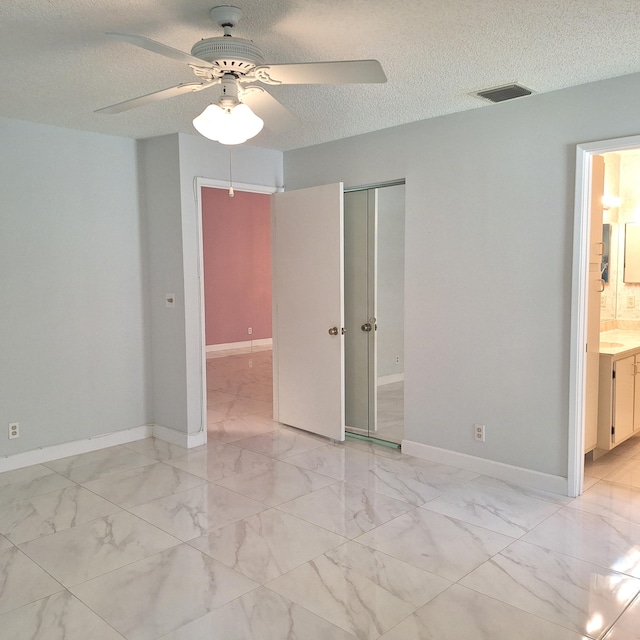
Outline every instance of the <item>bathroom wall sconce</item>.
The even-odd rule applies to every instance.
[[[605,194],[602,198],[602,203],[603,209],[607,210],[613,208],[619,208],[622,202],[620,196],[614,196],[609,194]]]

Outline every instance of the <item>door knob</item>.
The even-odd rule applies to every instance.
[[[337,327],[333,327],[328,330],[329,335],[334,336],[336,336],[338,333],[338,329]]]
[[[372,329],[372,324],[367,322],[361,326],[361,330],[364,332],[370,332]]]

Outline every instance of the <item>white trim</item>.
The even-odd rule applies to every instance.
[[[207,367],[205,347],[206,343],[204,275],[203,219],[202,210],[201,185],[201,178],[196,178],[195,182],[196,186],[196,228],[197,260],[197,274],[199,293],[198,298],[200,325],[200,330],[198,336],[199,340],[200,358],[200,374],[199,379],[200,383],[201,423],[199,433],[204,435],[204,440],[206,443],[207,431],[208,402],[207,393]]]
[[[150,425],[144,425],[130,429],[96,436],[85,439],[45,447],[5,457],[0,459],[0,472],[12,470],[80,454],[144,439],[152,436],[154,427]]]
[[[409,440],[403,440],[401,447],[402,453],[416,457],[497,478],[520,485],[562,495],[567,495],[567,478],[547,474],[532,470],[436,447]]]
[[[259,339],[247,341],[209,345],[205,347],[206,352],[214,352],[233,349],[260,347],[272,346],[273,342],[272,338],[267,338],[263,339]]]
[[[160,425],[153,425],[153,436],[161,440],[186,448],[191,448],[206,444],[207,440],[207,433],[206,429],[190,434]]]
[[[90,437],[90,438],[53,445],[0,458],[0,472],[8,471],[64,458],[153,437],[190,449],[207,443],[207,431],[189,434],[158,425],[149,424],[125,430]]]
[[[572,497],[580,495],[583,489],[584,461],[584,420],[586,369],[586,338],[589,246],[591,167],[591,159],[593,155],[630,149],[640,148],[640,136],[632,136],[623,138],[613,139],[577,145],[576,152],[576,175],[571,306],[571,322],[569,392],[568,455],[567,494]]]
[[[377,380],[377,386],[383,386],[385,385],[404,381],[404,373],[389,374],[384,376],[379,376]]]
[[[206,187],[213,188],[229,188],[230,184],[224,181],[200,176],[195,178],[195,194],[197,218],[198,268],[198,277],[200,293],[199,300],[200,310],[200,348],[201,352],[200,365],[201,395],[201,406],[202,424],[200,430],[197,434],[188,434],[186,447],[198,446],[195,442],[203,445],[207,440],[207,395],[206,372],[207,367],[206,352],[205,296],[204,291],[204,269],[202,221],[203,217],[202,210],[202,188]],[[243,183],[234,183],[235,190],[255,193],[270,194],[284,191],[284,187],[280,187]]]
[[[232,184],[234,191],[240,191],[253,193],[272,194],[284,191],[284,187],[278,187],[267,185],[261,185],[237,182],[233,181],[226,181],[201,177],[196,177],[196,183],[199,197],[202,187],[215,188],[228,190]]]

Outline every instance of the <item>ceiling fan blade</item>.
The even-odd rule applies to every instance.
[[[176,61],[191,65],[207,68],[213,68],[213,65],[206,61],[181,51],[169,46],[139,35],[133,35],[108,32],[107,36],[117,39],[172,59]]]
[[[258,80],[267,84],[329,84],[352,83],[385,83],[387,78],[378,60],[357,60],[355,61],[344,61],[284,64],[260,65],[254,69],[255,76]]]
[[[94,113],[101,113],[114,114],[155,102],[180,95],[204,89],[217,83],[212,82],[207,82],[199,83],[185,83],[128,100],[96,110]]]
[[[289,111],[275,98],[261,87],[255,86],[249,86],[244,89],[241,100],[246,104],[261,118],[265,121],[265,127],[274,133],[281,133],[300,125],[300,120]]]

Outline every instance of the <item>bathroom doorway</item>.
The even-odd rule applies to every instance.
[[[597,167],[601,164],[602,156],[627,152],[640,149],[640,136],[622,138],[577,145],[576,180],[576,196],[574,226],[574,260],[572,294],[571,355],[570,361],[569,420],[568,494],[573,497],[580,495],[590,481],[591,476],[585,476],[585,448],[595,451],[595,459],[601,454],[602,430],[598,425],[598,444],[594,447],[592,441],[594,436],[587,431],[589,420],[590,402],[593,398],[593,391],[588,391],[589,369],[589,342],[597,341],[600,353],[600,313],[595,328],[589,312],[589,301],[598,300],[599,311],[603,311],[605,318],[612,295],[601,297],[604,292],[611,294],[613,290],[613,283],[607,288],[603,272],[598,274],[599,287],[597,292],[593,291],[591,275],[594,263],[600,273],[606,245],[605,232],[611,237],[611,229],[603,228],[603,206],[607,206],[606,199],[594,194],[599,180]],[[603,182],[604,196],[619,195],[607,192],[611,187],[606,177]],[[607,280],[613,277],[612,268],[608,264]],[[593,215],[594,209],[598,209],[598,216]],[[594,244],[601,248],[594,252]],[[594,260],[594,253],[601,254]]]

